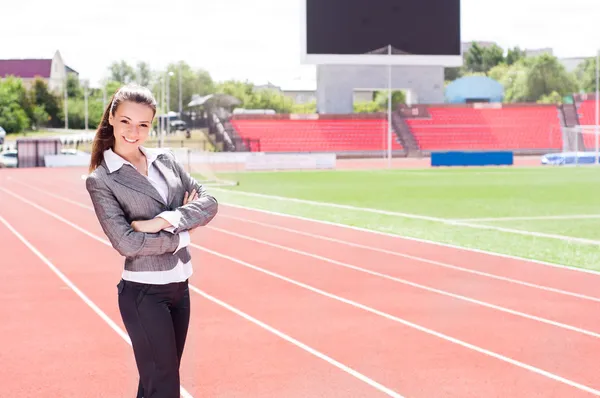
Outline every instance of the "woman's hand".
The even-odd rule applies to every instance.
[[[160,217],[152,219],[148,220],[141,220],[132,222],[131,227],[137,232],[152,233],[156,233],[167,227],[171,226],[166,220]]]
[[[198,198],[198,195],[196,190],[194,189],[189,195],[187,191],[186,191],[184,196],[183,205],[185,205],[192,202]]]
[[[171,227],[170,223],[161,217],[157,217],[149,220],[143,220],[135,221],[131,223],[132,228],[137,232],[150,233],[156,233],[167,227]],[[189,195],[186,190],[184,197],[183,205],[185,205],[192,202],[198,198],[197,190],[196,192],[195,188]]]

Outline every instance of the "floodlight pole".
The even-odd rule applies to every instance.
[[[600,48],[596,53],[596,128],[595,126],[596,132],[596,156],[594,156],[596,164],[600,163],[600,158],[598,155],[598,140],[599,142],[598,136],[600,133],[598,130],[600,122],[600,87],[598,83],[600,79]]]
[[[64,88],[64,114],[65,126],[65,130],[68,130],[68,79],[68,74],[65,75]]]
[[[166,109],[165,92],[166,94],[166,78],[164,75],[160,77],[160,84],[161,90],[160,88],[161,105],[162,103],[161,109],[161,113],[159,123],[160,126],[159,131],[160,138],[159,143],[159,147],[163,148],[164,144],[164,133],[165,135],[164,126],[164,109]]]
[[[166,83],[166,122],[166,126],[167,134],[170,134],[170,123],[169,119],[170,105],[170,79],[174,74],[173,72],[169,71],[167,72]]]
[[[85,80],[84,81],[84,97],[85,117],[85,130],[88,131],[89,127],[89,120],[88,99],[88,87],[89,83],[87,79]]]
[[[181,62],[179,63],[178,74],[178,85],[179,106],[178,108],[180,120],[182,117],[183,110],[182,101],[182,69]]]
[[[388,164],[388,168],[392,168],[392,63],[391,59],[392,51],[392,46],[388,44],[388,55],[389,59],[388,68],[388,115],[387,148]]]

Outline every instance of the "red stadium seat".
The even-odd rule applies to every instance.
[[[348,151],[381,151],[387,149],[387,119],[326,119],[312,120],[250,119],[232,118],[230,122],[242,138],[260,139],[260,151],[271,152]],[[394,133],[392,150],[402,149],[401,145],[396,142],[396,137]]]
[[[425,151],[438,150],[517,150],[562,149],[562,136],[557,108],[553,106],[532,106],[495,108],[451,107],[437,107],[433,106],[428,108],[431,118],[423,119],[406,119],[421,149]]]

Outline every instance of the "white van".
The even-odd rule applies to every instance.
[[[0,145],[3,145],[6,137],[6,131],[0,125]]]

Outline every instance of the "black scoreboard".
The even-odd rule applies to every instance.
[[[305,19],[305,39],[307,55],[342,55],[387,54],[387,46],[391,44],[396,55],[437,56],[461,56],[460,11],[460,0],[304,0],[306,4]]]

